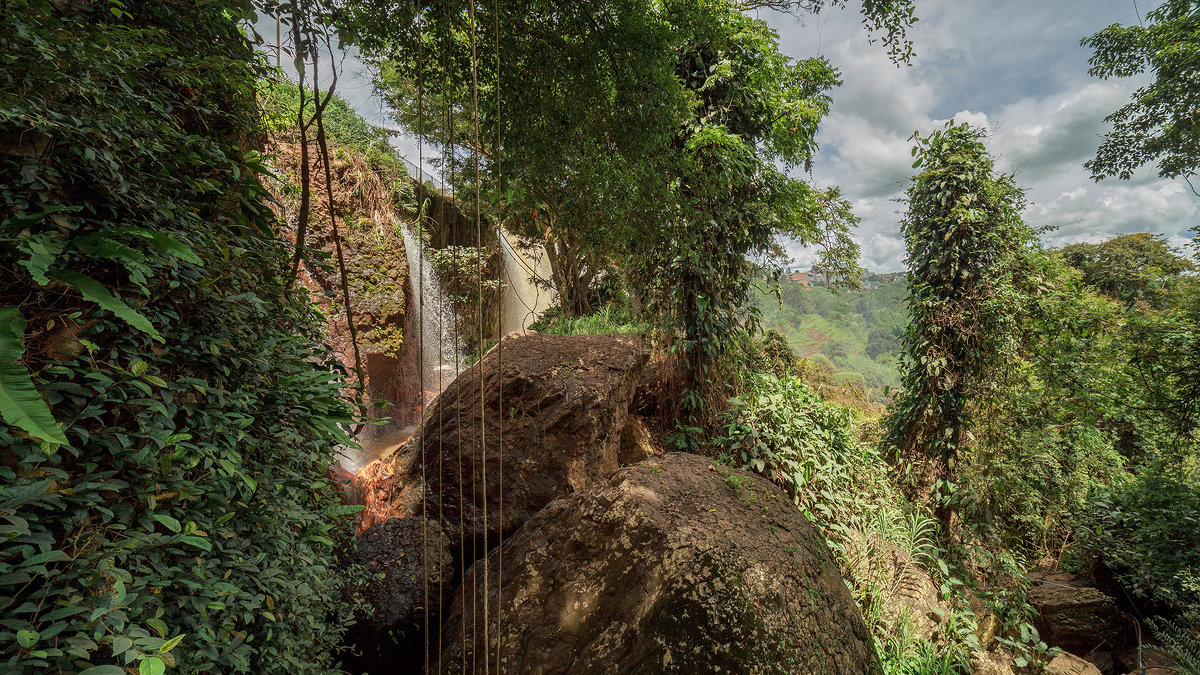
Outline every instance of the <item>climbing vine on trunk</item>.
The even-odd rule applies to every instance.
[[[933,491],[935,510],[944,527],[949,525],[957,460],[961,449],[970,441],[972,401],[987,394],[1013,350],[1013,320],[1020,298],[1014,281],[1025,251],[1034,243],[1034,233],[1019,217],[1025,196],[1008,175],[998,175],[983,142],[983,131],[951,123],[926,137],[916,136],[914,167],[922,167],[908,189],[908,210],[902,223],[910,272],[910,319],[904,338],[903,390],[887,421],[888,430],[884,442],[896,461],[904,464],[921,496]]]

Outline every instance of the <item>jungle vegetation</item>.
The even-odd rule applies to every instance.
[[[393,3],[380,0],[296,1],[11,0],[0,4],[0,631],[0,664],[10,673],[338,673],[355,576],[337,568],[353,523],[328,469],[363,413],[344,392],[347,373],[330,349],[323,319],[295,280],[305,234],[269,210],[264,135],[296,133],[304,152],[337,140],[369,156],[380,171],[401,172],[385,132],[364,125],[328,87],[332,44],[353,43],[376,69],[378,87],[404,131],[439,149],[444,189],[472,197],[483,217],[546,245],[561,306],[540,327],[547,332],[645,332],[676,375],[656,430],[665,444],[756,471],[779,484],[843,555],[856,532],[872,534],[903,549],[931,573],[956,607],[952,641],[918,645],[871,613],[876,590],[856,584],[886,668],[893,673],[961,672],[977,643],[966,588],[999,616],[996,637],[1028,664],[1047,659],[1022,593],[1026,572],[1036,561],[1107,570],[1121,590],[1183,650],[1195,648],[1200,588],[1200,244],[1183,251],[1148,233],[1048,250],[1023,215],[1020,176],[998,174],[983,131],[957,122],[912,140],[917,166],[902,216],[908,276],[864,291],[852,232],[857,220],[838,189],[795,178],[813,161],[818,130],[840,83],[835,62],[787,57],[770,26],[745,11],[760,6],[806,14],[843,0],[634,0]],[[1153,80],[1110,118],[1114,126],[1086,167],[1098,178],[1126,179],[1151,162],[1163,176],[1189,180],[1200,163],[1193,120],[1200,83],[1200,7],[1195,0],[1167,0],[1140,26],[1112,26],[1087,39],[1095,77],[1151,76]],[[892,60],[903,65],[919,47],[906,38],[920,5],[911,0],[863,0],[860,16]],[[779,235],[816,247],[842,290],[773,287],[786,260]],[[251,28],[255,12],[283,14],[300,81],[284,84]],[[849,338],[804,342],[817,329]]]

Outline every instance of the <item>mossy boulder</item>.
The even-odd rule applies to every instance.
[[[696,455],[670,453],[621,470],[595,486],[554,501],[466,573],[443,625],[441,671],[459,673],[463,663],[482,666],[487,643],[489,671],[521,673],[880,673],[869,632],[821,535],[773,485],[747,472],[733,470]]]

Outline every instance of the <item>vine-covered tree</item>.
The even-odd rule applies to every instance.
[[[907,190],[908,208],[902,224],[910,273],[910,319],[904,338],[903,390],[889,416],[884,442],[896,461],[911,462],[913,486],[919,493],[933,492],[935,511],[944,527],[948,526],[957,458],[969,438],[973,399],[987,393],[994,373],[1002,367],[1012,346],[1013,316],[1018,298],[1016,279],[1021,258],[1036,237],[1019,216],[1025,196],[1008,175],[998,175],[983,142],[983,131],[951,122],[944,129],[916,139],[914,165],[922,168]]]
[[[692,101],[692,119],[679,130],[663,163],[670,175],[674,201],[668,221],[649,231],[634,250],[633,285],[681,357],[685,417],[695,418],[712,386],[711,367],[740,328],[754,270],[749,259],[778,253],[775,236],[781,232],[808,244],[831,242],[831,254],[821,261],[832,269],[857,268],[852,240],[845,234],[854,221],[837,192],[821,193],[785,172],[792,166],[808,166],[816,149],[816,130],[830,103],[829,89],[840,83],[835,70],[824,58],[794,61],[779,51],[776,34],[765,22],[747,16],[725,2],[665,2],[664,9],[679,36],[677,75]]]

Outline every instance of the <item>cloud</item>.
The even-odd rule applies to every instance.
[[[1031,225],[1056,227],[1044,237],[1049,246],[1078,241],[1095,241],[1121,233],[1148,231],[1182,238],[1200,219],[1200,201],[1178,184],[1143,171],[1131,181],[1092,182],[1082,164],[1094,154],[1107,127],[1104,118],[1125,103],[1144,79],[1098,81],[1087,74],[1089,52],[1078,41],[1111,23],[1137,22],[1134,9],[1122,0],[1015,0],[1005,3],[966,3],[949,0],[928,0],[919,7],[920,22],[910,31],[918,54],[913,67],[896,68],[878,45],[872,46],[854,11],[828,13],[799,24],[793,17],[763,15],[779,32],[782,51],[795,58],[823,55],[842,72],[843,86],[834,92],[834,103],[818,137],[821,149],[808,179],[820,185],[840,184],[863,222],[857,237],[862,244],[862,263],[872,270],[901,270],[905,251],[899,233],[901,199],[912,173],[909,138],[914,131],[928,133],[952,118],[989,130],[988,146],[1000,171],[1015,173],[1017,182],[1027,188],[1029,204],[1024,216]],[[792,244],[799,257],[809,255]]]

